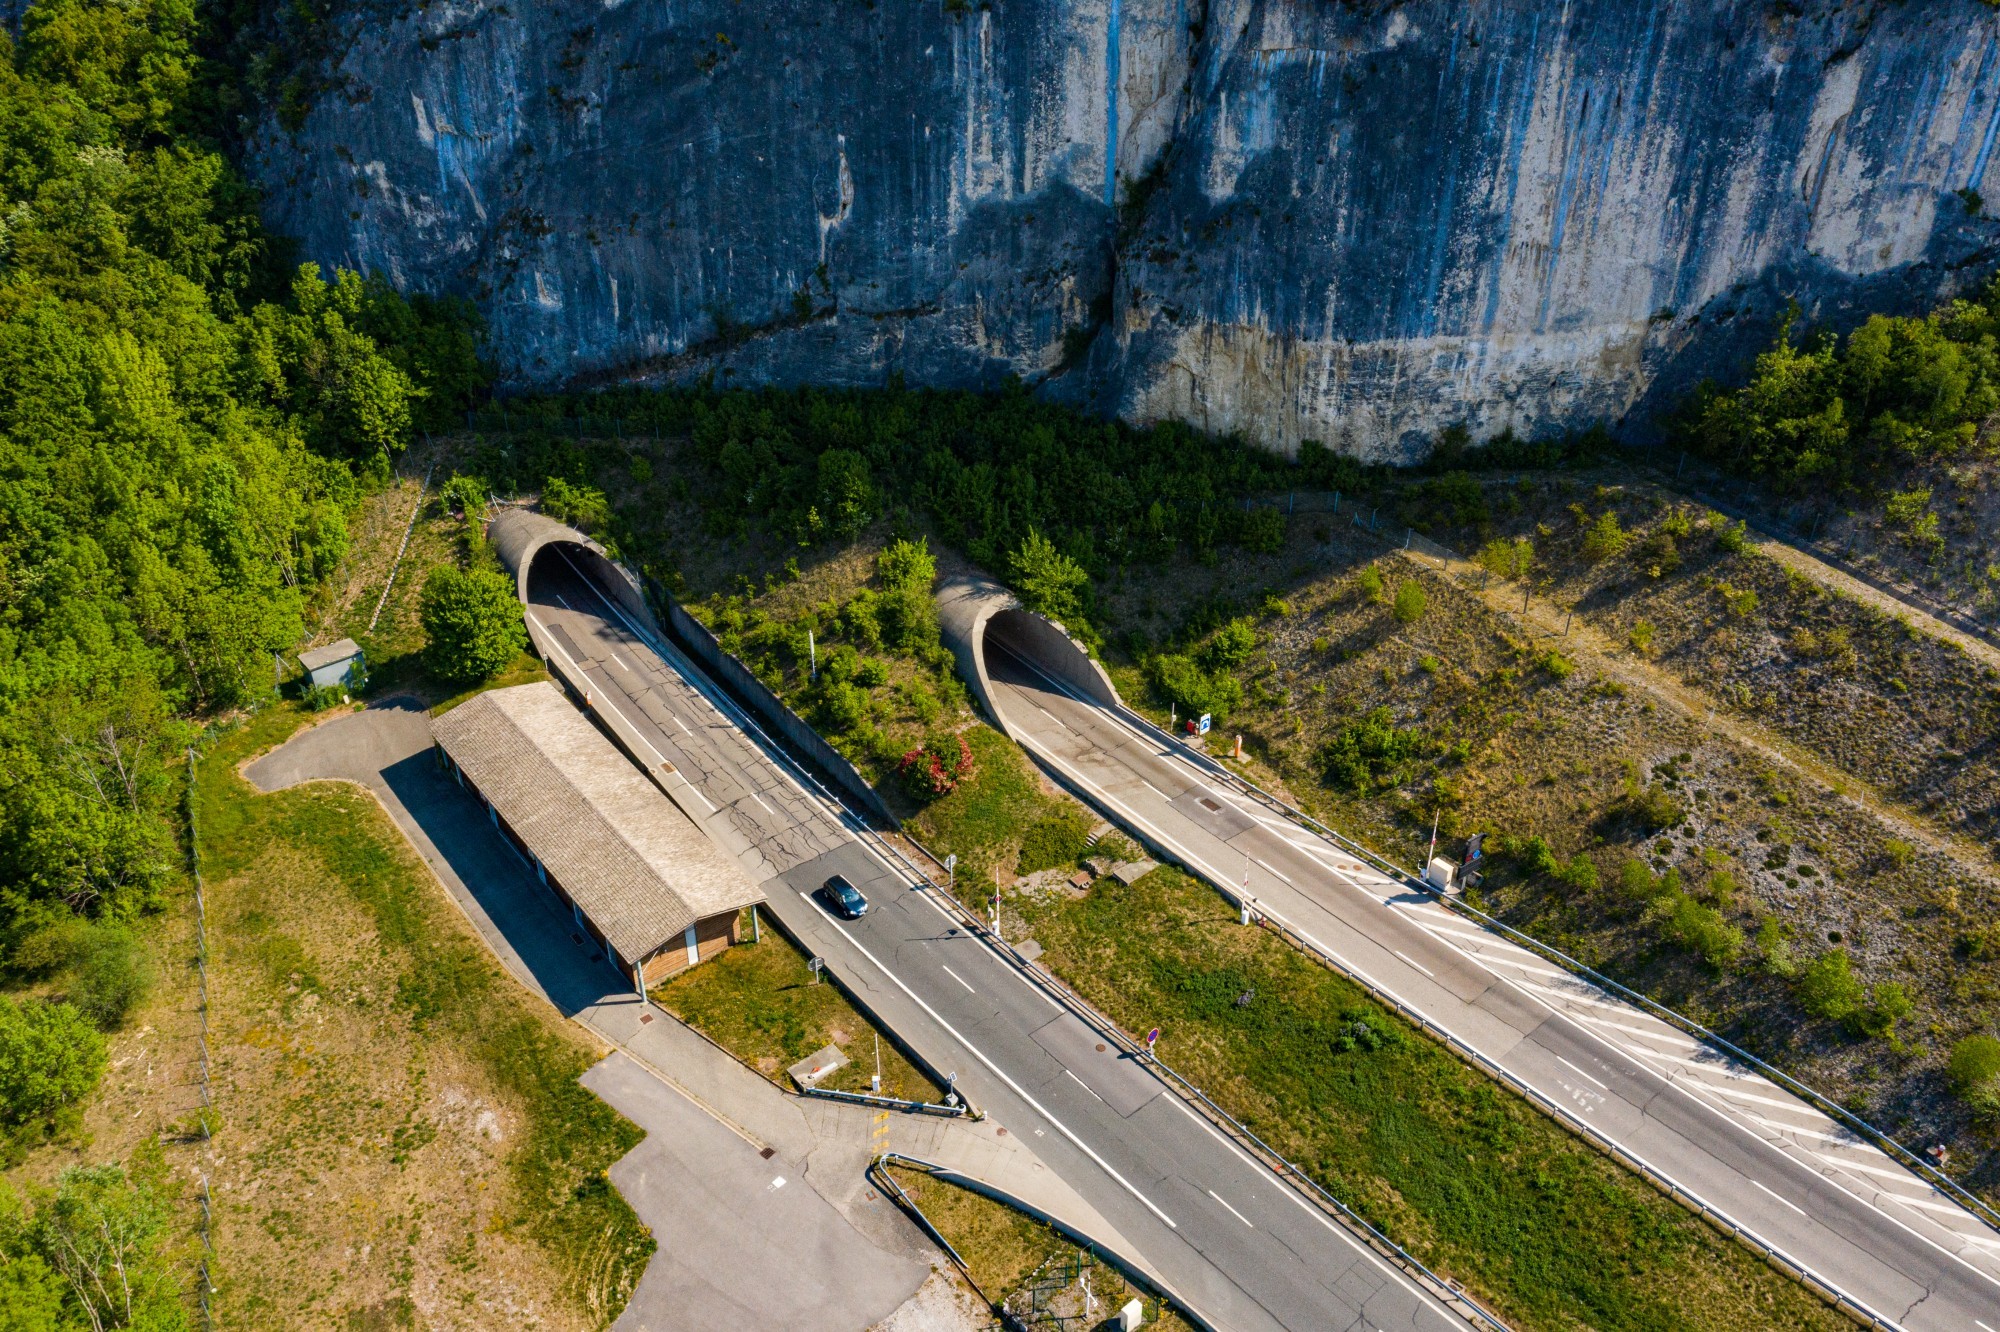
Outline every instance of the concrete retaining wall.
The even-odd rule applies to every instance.
[[[661,609],[670,636],[728,690],[747,705],[786,742],[810,760],[853,802],[887,827],[900,829],[900,822],[854,765],[793,711],[740,660],[724,650],[713,633],[676,603],[657,583],[648,581],[646,590]]]

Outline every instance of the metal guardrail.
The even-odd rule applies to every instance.
[[[1346,969],[1309,940],[1258,908],[1250,902],[1253,920],[1314,959],[1357,984],[1413,1025],[1543,1110],[1584,1139],[1598,1145],[1668,1197],[1718,1227],[1815,1292],[1835,1308],[1868,1327],[1901,1332],[1902,1325],[1850,1297],[1805,1265],[1726,1213],[1685,1190],[1649,1162],[1603,1134],[1597,1128],[1366,977]],[[1177,745],[1189,758],[1236,789],[1285,815],[1383,872],[1546,957],[1671,1019],[1680,1016],[1544,944],[1435,889],[1371,850],[1342,835],[1224,767],[1205,753],[1187,749],[1161,728],[1126,708],[1131,720],[1162,741]],[[1282,1165],[1291,1175],[1338,1205],[1338,1200],[1232,1118],[1231,1125]],[[1161,1060],[1154,1063],[1198,1099],[1205,1109],[1228,1119],[1228,1114]],[[1684,1018],[1677,1023],[1735,1053],[1735,1046]],[[1746,1053],[1741,1056],[1764,1070],[1769,1067]],[[1234,896],[1228,885],[1219,885],[1226,896]]]
[[[1977,1197],[1927,1160],[1816,1089],[1740,1047],[1709,1028],[1599,972],[1558,949],[1516,929],[1457,898],[1442,893],[1422,879],[1329,828],[1211,759],[1207,764],[1243,791],[1402,881],[1436,897],[1445,906],[1480,923],[1599,986],[1611,990],[1681,1030],[1741,1060],[1867,1140],[1968,1209],[1985,1224],[2000,1231],[2000,1210]],[[1433,558],[1466,562],[1461,554],[1411,533],[1411,540]]]
[[[798,1093],[803,1096],[825,1099],[895,1111],[948,1118],[958,1118],[970,1114],[970,1108],[962,1100],[957,1104],[922,1102],[876,1094],[850,1092],[801,1085]]]
[[[1200,1332],[1222,1332],[1181,1297],[1130,1259],[1110,1250],[1095,1238],[1059,1218],[960,1171],[889,1150],[871,1161],[867,1175],[948,1252],[985,1303],[1003,1315],[1003,1328],[1010,1315],[979,1286],[961,1256],[888,1172],[890,1164],[912,1169],[981,1194],[1023,1212],[1051,1228],[1096,1259],[1119,1271],[1130,1281],[1174,1309]]]

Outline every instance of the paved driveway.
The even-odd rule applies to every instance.
[[[929,1247],[889,1204],[862,1186],[863,1153],[841,1151],[844,1127],[810,1119],[791,1100],[669,1018],[642,1013],[625,980],[570,923],[491,826],[478,803],[435,767],[428,715],[414,702],[392,700],[324,723],[246,766],[244,776],[260,790],[273,791],[311,780],[347,780],[370,788],[509,971],[568,1015],[644,1057],[655,1071],[617,1052],[585,1073],[584,1083],[648,1133],[647,1139],[612,1167],[611,1178],[657,1238],[660,1247],[616,1327],[633,1332],[686,1328],[870,1328],[907,1304],[930,1275]],[[655,1070],[678,1069],[691,1085],[669,1084]]]

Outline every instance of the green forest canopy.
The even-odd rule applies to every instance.
[[[405,299],[379,280],[288,266],[257,218],[254,196],[202,128],[213,69],[198,58],[200,10],[186,0],[43,0],[25,10],[16,42],[0,33],[0,943],[71,913],[117,918],[144,909],[177,866],[167,767],[190,719],[238,706],[269,685],[272,653],[298,646],[304,600],[346,550],[346,519],[363,486],[381,481],[415,425],[456,418],[481,383],[475,317],[458,303]]]

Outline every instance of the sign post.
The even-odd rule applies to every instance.
[[[955,869],[958,859],[956,853],[948,853],[944,862],[948,877],[948,889],[955,893]]]
[[[1210,732],[1212,724],[1212,715],[1208,713],[1203,713],[1200,717],[1198,727],[1198,734],[1204,736]]]
[[[1156,1045],[1161,1033],[1159,1027],[1153,1027],[1146,1036],[1147,1053],[1149,1058],[1154,1057]]]

